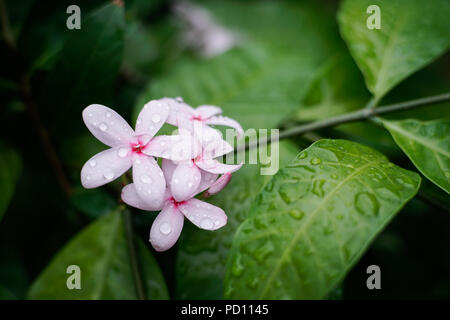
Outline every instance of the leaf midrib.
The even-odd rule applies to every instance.
[[[304,223],[297,231],[278,261],[273,270],[271,275],[268,279],[265,286],[260,295],[259,299],[263,298],[270,286],[270,285],[285,259],[286,254],[291,251],[292,246],[295,244],[299,236],[304,232],[305,228],[313,219],[327,201],[332,196],[344,185],[354,177],[360,173],[366,168],[374,163],[381,162],[380,160],[375,160],[365,164],[365,165],[360,167],[348,176],[343,180],[328,194],[314,211],[310,214],[308,219]]]

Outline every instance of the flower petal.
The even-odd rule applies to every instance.
[[[182,135],[175,135],[167,136],[163,135],[155,137],[148,143],[143,152],[148,155],[158,157],[179,161],[187,160],[195,158],[200,152],[200,147],[195,139],[190,135],[180,134]]]
[[[153,157],[140,154],[136,154],[133,158],[133,181],[138,195],[144,202],[153,207],[158,207],[163,203],[166,184],[162,171]]]
[[[169,114],[169,104],[160,100],[153,100],[145,104],[138,117],[136,123],[136,134],[140,135],[144,134],[152,137],[156,134],[165,122]]]
[[[202,229],[209,230],[216,230],[226,225],[227,221],[227,216],[221,208],[215,206],[197,199],[193,198],[179,205],[179,210],[194,224],[198,227]]]
[[[130,168],[132,163],[129,155],[131,150],[128,146],[124,146],[120,147],[116,147],[108,149],[97,154],[87,161],[84,165],[81,171],[81,182],[84,188],[94,188],[103,185],[112,181],[119,177]]]
[[[222,113],[222,109],[216,106],[210,105],[199,105],[195,110],[196,114],[200,116],[203,119],[207,119],[211,117]]]
[[[226,187],[231,180],[232,174],[230,173],[225,173],[210,186],[206,193],[206,196],[208,196],[216,194]]]
[[[142,210],[151,211],[155,211],[160,210],[162,209],[162,205],[158,206],[151,205],[142,200],[142,199],[138,194],[135,187],[134,183],[133,183],[126,185],[122,190],[121,197],[123,201],[127,204],[131,206]]]
[[[169,114],[167,119],[166,122],[172,125],[177,126],[178,126],[178,119],[180,115],[184,118],[189,119],[190,117],[194,115],[194,109],[187,104],[183,102],[176,99],[170,98],[163,98],[159,100],[166,103],[169,105]]]
[[[82,115],[84,121],[87,127],[96,138],[105,144],[112,147],[120,145],[126,144],[131,140],[134,133],[132,128],[128,124],[117,112],[105,106],[97,104],[91,104],[83,110]]]
[[[210,127],[203,122],[197,121],[191,121],[192,127],[193,128],[189,130],[195,135],[196,139],[200,141],[202,146],[203,147],[214,141],[220,140],[224,140],[222,138],[222,133],[216,129]]]
[[[170,181],[170,189],[173,197],[178,202],[187,200],[193,197],[197,192],[199,184],[200,184],[201,176],[200,170],[194,165],[192,161],[187,161],[179,164],[173,173],[172,178]]]
[[[242,126],[236,121],[230,118],[222,116],[214,116],[204,121],[206,122],[205,123],[212,125],[217,125],[226,126],[234,128],[237,132],[238,136],[238,139],[242,137],[244,132]]]
[[[184,217],[182,213],[170,202],[158,215],[154,221],[151,228],[150,233],[150,241],[152,245],[156,251],[165,251],[171,248],[175,244],[179,237],[181,233],[183,227],[184,221]]]
[[[236,165],[231,165],[220,163],[219,161],[212,159],[206,159],[202,160],[196,161],[196,165],[200,168],[211,173],[219,174],[223,174],[228,172],[230,173],[234,172],[238,170],[242,167],[242,164]]]
[[[213,159],[229,153],[229,152],[233,151],[233,147],[227,142],[224,140],[220,138],[220,139],[213,140],[207,143],[203,144],[202,157],[202,158],[207,159]]]
[[[170,182],[171,179],[174,171],[176,168],[178,164],[175,163],[171,160],[162,158],[162,170],[164,174],[165,179]]]
[[[201,169],[199,169],[201,173],[201,180],[196,193],[197,194],[207,189],[212,185],[214,184],[218,176],[217,174],[210,173]]]

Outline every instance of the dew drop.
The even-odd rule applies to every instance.
[[[241,257],[238,253],[232,264],[231,271],[232,275],[238,277],[243,273],[244,269],[244,267],[241,262]]]
[[[193,185],[193,183],[192,182],[188,182],[188,186],[190,189]]]
[[[145,174],[143,175],[142,175],[140,179],[143,183],[148,184],[152,183],[152,181],[151,177],[146,174]]]
[[[120,148],[118,151],[118,155],[121,159],[122,158],[126,157],[128,153],[128,149],[126,148]]]
[[[110,180],[114,178],[114,172],[110,169],[106,169],[103,174],[104,178],[108,180]]]
[[[205,218],[200,221],[200,227],[207,230],[211,230],[213,227],[214,226],[214,222],[209,218]]]
[[[320,164],[321,162],[322,161],[318,158],[315,158],[311,159],[311,164],[316,165]]]
[[[89,163],[91,167],[95,167],[97,163],[96,160],[91,160]]]
[[[160,122],[161,118],[159,114],[153,114],[151,120],[155,123],[156,123]]]
[[[299,220],[303,218],[304,214],[304,212],[296,208],[294,208],[290,210],[289,209],[288,214],[293,218]]]
[[[379,203],[375,196],[371,193],[363,192],[361,192],[355,195],[355,207],[359,214],[370,216],[368,215],[377,215],[379,210]]]
[[[304,151],[300,153],[298,157],[299,159],[303,159],[307,157],[307,153],[308,152]]]
[[[163,235],[167,235],[171,233],[172,229],[172,226],[167,222],[165,222],[160,225],[159,230]]]
[[[179,182],[179,180],[175,178],[174,181],[175,184],[178,184]]]
[[[92,178],[88,175],[87,174],[85,178],[87,179],[85,180],[90,180]]]
[[[263,246],[259,247],[255,252],[254,255],[257,261],[260,263],[264,262],[269,255],[274,251],[274,247],[272,243],[273,242],[266,242]]]
[[[107,118],[110,118],[111,116],[111,112],[107,112],[106,115]]]
[[[325,180],[315,180],[314,183],[312,192],[316,195],[320,197],[323,197],[324,193],[323,184],[324,186]]]
[[[108,126],[104,123],[100,123],[99,127],[101,131],[106,131],[108,128]]]

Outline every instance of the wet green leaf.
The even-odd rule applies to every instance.
[[[439,120],[422,122],[417,120],[408,119],[399,121],[383,121],[385,127],[389,130],[397,144],[406,154],[418,169],[429,179],[448,193],[450,193],[450,120]]]
[[[419,0],[347,0],[342,3],[338,16],[341,32],[356,62],[363,73],[368,88],[378,99],[384,96],[387,92],[404,79],[419,69],[425,66],[445,52],[450,47],[450,2],[446,0],[423,1]],[[381,16],[381,29],[368,29],[366,22],[371,14],[366,13],[367,8],[372,5],[379,5]]]
[[[420,183],[420,177],[415,173],[405,170],[390,163],[386,157],[370,148],[345,140],[320,140],[298,154],[297,158],[278,172],[253,201],[246,220],[241,224],[234,238],[227,262],[225,284],[225,297],[236,299],[317,299],[326,297],[342,280],[347,273],[358,260],[376,236],[417,191]]]
[[[28,294],[28,299],[137,299],[135,290],[123,223],[122,209],[118,209],[92,223],[72,239],[54,258],[34,282]],[[137,246],[143,275],[144,289],[148,299],[168,299],[168,292],[162,275],[156,262],[150,253],[150,249],[139,241]],[[71,274],[66,273],[67,267],[71,265],[76,265],[80,267],[81,273],[81,289],[68,289],[66,282]]]
[[[0,151],[0,213],[0,222],[5,212],[14,193],[15,187],[20,174],[22,165],[21,160],[19,156],[15,151],[8,149],[3,149],[3,147]]]

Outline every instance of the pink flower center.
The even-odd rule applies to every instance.
[[[193,116],[189,119],[192,120],[203,121],[202,117],[200,116]]]
[[[168,201],[172,203],[176,209],[177,207],[178,209],[178,206],[183,204],[187,201],[183,201],[177,202],[172,196]]]
[[[139,154],[141,154],[143,150],[148,146],[146,145],[145,145],[140,141],[137,142],[139,143],[131,143],[131,146],[132,152]]]

